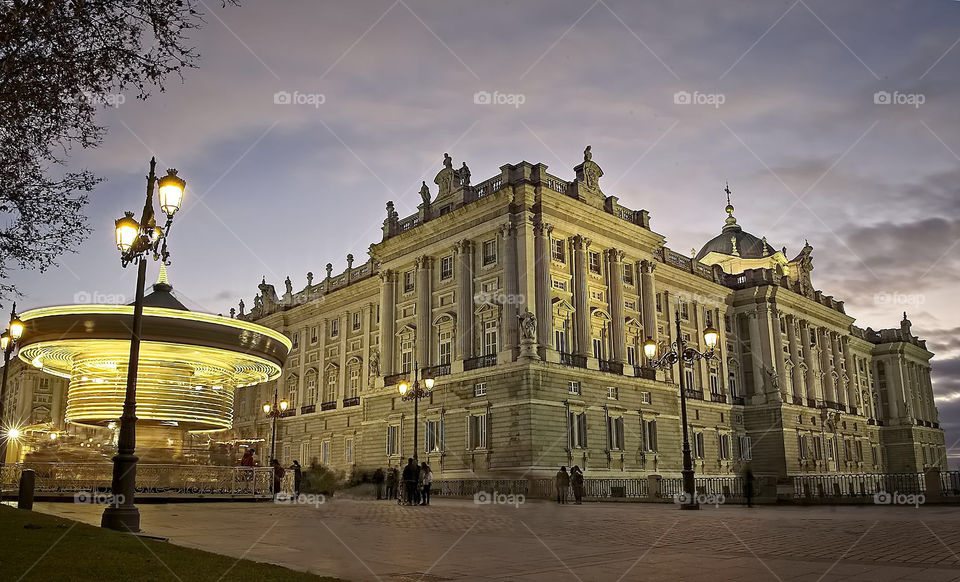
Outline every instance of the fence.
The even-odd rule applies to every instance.
[[[272,471],[271,467],[239,467],[161,464],[138,464],[136,471],[136,493],[141,496],[203,496],[207,495],[260,497],[271,495]],[[102,463],[28,463],[14,465],[8,464],[0,468],[0,490],[17,490],[22,469],[33,469],[36,479],[35,492],[40,495],[72,494],[87,491],[107,492],[111,490],[113,465]],[[292,474],[288,471],[283,481],[282,490],[292,490]]]

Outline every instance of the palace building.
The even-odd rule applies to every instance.
[[[691,448],[697,475],[735,475],[749,462],[754,473],[783,478],[796,474],[910,472],[946,466],[944,438],[933,399],[928,351],[905,315],[898,328],[860,329],[839,300],[816,289],[811,280],[813,248],[808,244],[794,256],[741,228],[728,197],[725,225],[693,258],[667,249],[645,210],[629,209],[601,190],[602,171],[588,147],[572,181],[549,174],[544,164],[504,164],[496,176],[473,185],[466,163],[457,169],[447,154],[432,190],[424,182],[417,214],[401,217],[387,201],[382,240],[370,246],[368,261],[358,265],[348,254],[346,270],[317,279],[309,272],[305,288],[295,292],[288,276],[282,296],[264,280],[249,312],[241,300],[238,317],[283,332],[293,345],[279,379],[236,391],[234,428],[240,438],[270,440],[271,421],[260,408],[277,394],[292,405],[277,422],[277,456],[283,462],[319,463],[348,472],[402,465],[414,451],[414,404],[399,397],[398,384],[418,372],[436,380],[431,394],[419,402],[418,455],[443,479],[547,477],[561,465],[581,465],[593,477],[677,476],[681,468],[681,422],[677,373],[685,374]],[[685,340],[704,352],[703,330],[712,326],[721,333],[714,358],[655,372],[644,359],[643,342],[652,337],[665,351],[675,339],[677,313]]]

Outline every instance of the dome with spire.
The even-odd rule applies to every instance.
[[[727,195],[727,205],[725,209],[728,215],[720,234],[706,243],[696,255],[696,260],[702,260],[712,253],[745,259],[764,259],[776,255],[779,251],[767,243],[766,237],[760,238],[743,230],[733,215],[734,207],[730,200],[731,192],[727,184],[724,191]]]

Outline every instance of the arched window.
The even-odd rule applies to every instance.
[[[330,365],[326,371],[326,382],[323,389],[323,394],[322,403],[336,402],[337,398],[337,386],[339,378],[339,370],[336,366]]]

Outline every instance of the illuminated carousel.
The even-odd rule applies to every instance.
[[[152,293],[144,297],[143,326],[137,386],[137,452],[141,459],[157,462],[183,461],[204,462],[200,458],[188,459],[191,443],[197,444],[196,436],[232,428],[235,389],[278,378],[291,345],[288,338],[274,330],[236,319],[190,311],[174,296],[163,269]],[[65,418],[68,423],[114,430],[122,413],[129,357],[133,305],[69,305],[36,309],[20,314],[26,327],[18,357],[44,372],[69,379]]]

